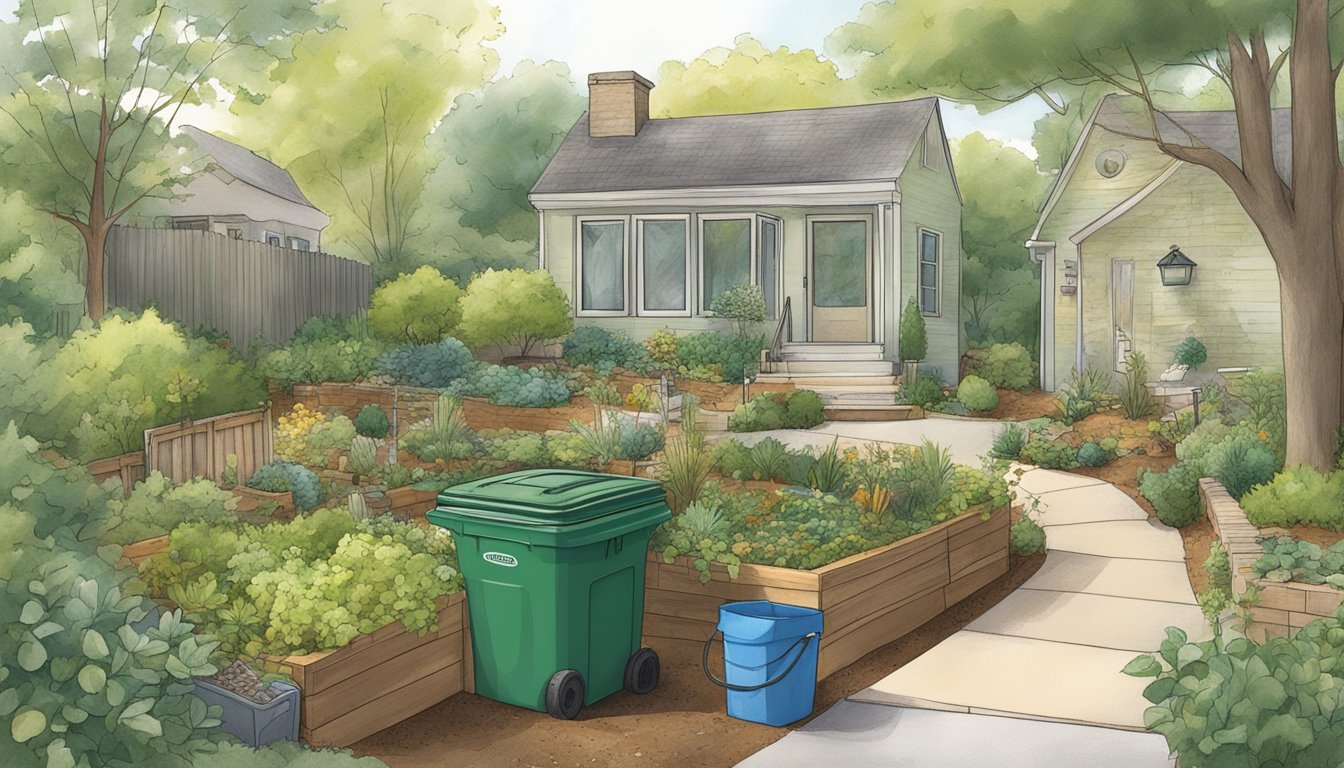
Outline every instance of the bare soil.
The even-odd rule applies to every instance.
[[[1036,390],[1026,393],[1008,389],[998,389],[999,401],[998,406],[987,415],[993,418],[1003,420],[1022,421],[1057,415],[1053,393]]]
[[[720,768],[730,766],[779,739],[807,720],[780,729],[732,719],[725,714],[725,693],[708,682],[701,669],[701,643],[685,641],[661,641],[657,646],[663,672],[658,690],[644,697],[621,692],[583,710],[574,721],[560,721],[543,714],[463,693],[352,746],[356,754],[377,756],[394,768],[474,768],[478,766],[663,766]],[[1006,597],[1041,566],[1045,555],[1014,560],[1006,577],[987,586],[917,630],[877,650],[818,684],[814,716],[841,698],[868,687],[947,638]],[[723,668],[717,642],[710,662]]]

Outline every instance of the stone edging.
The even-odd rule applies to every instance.
[[[1312,621],[1333,616],[1344,601],[1344,591],[1329,586],[1286,582],[1273,582],[1253,577],[1252,565],[1264,553],[1256,539],[1269,535],[1251,524],[1239,504],[1214,478],[1204,478],[1199,481],[1199,491],[1206,516],[1228,552],[1234,594],[1240,595],[1251,585],[1257,585],[1261,591],[1259,602],[1251,608],[1252,624],[1247,635],[1258,642],[1273,636],[1285,636]]]

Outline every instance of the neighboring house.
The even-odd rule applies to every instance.
[[[1197,336],[1208,348],[1208,361],[1201,369],[1260,367],[1283,370],[1278,275],[1263,238],[1227,186],[1212,171],[1178,161],[1162,153],[1152,140],[1151,121],[1139,102],[1112,95],[1103,100],[1085,127],[1044,208],[1028,247],[1034,261],[1042,264],[1041,375],[1043,388],[1054,391],[1076,369],[1121,370],[1128,351],[1144,353],[1154,379],[1170,362],[1175,346],[1186,336]],[[1229,112],[1174,112],[1160,121],[1163,138],[1172,143],[1208,146],[1239,162],[1240,152],[1235,113]],[[1164,285],[1157,264],[1174,246],[1196,264],[1188,285]],[[1284,180],[1291,178],[1289,110],[1274,111],[1275,163]]]
[[[778,371],[891,374],[896,360],[899,316],[909,296],[919,298],[930,336],[926,367],[937,367],[945,379],[956,380],[959,355],[962,202],[935,98],[861,106],[668,119],[648,119],[649,81],[631,71],[589,75],[589,111],[577,121],[534,187],[529,199],[540,212],[541,262],[569,297],[579,323],[622,330],[639,339],[662,327],[684,333],[729,327],[707,313],[712,301],[727,288],[749,282],[762,287],[770,318],[761,330],[771,337],[785,319],[793,343],[784,347]]]
[[[172,191],[177,199],[157,201],[147,205],[147,213],[162,222],[163,226],[179,229],[208,231],[238,239],[257,241],[301,251],[319,251],[322,229],[330,224],[330,217],[315,207],[303,194],[289,172],[243,147],[191,126],[184,126],[181,132],[194,142],[206,160],[204,168]]]

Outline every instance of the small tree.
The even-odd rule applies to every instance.
[[[928,343],[925,321],[922,313],[915,298],[911,297],[902,314],[899,331],[899,351],[903,360],[910,361],[916,361],[924,359],[927,355]]]
[[[528,355],[534,344],[561,337],[571,332],[574,326],[571,308],[566,297],[545,270],[526,271],[520,268],[505,270],[488,269],[474,278],[460,302],[462,318],[459,330],[461,339],[474,349],[492,345],[516,344],[522,356]]]
[[[759,287],[751,284],[741,284],[729,288],[713,300],[710,310],[714,315],[735,321],[739,337],[745,337],[751,324],[766,320],[766,309],[763,294]]]
[[[452,334],[462,319],[461,300],[464,294],[457,284],[432,267],[424,266],[409,274],[405,274],[378,287],[372,295],[368,317],[370,330],[380,338],[393,343],[418,344],[434,343]]]

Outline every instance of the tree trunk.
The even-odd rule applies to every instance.
[[[1319,268],[1279,269],[1287,413],[1287,437],[1286,466],[1307,464],[1322,472],[1329,471],[1333,465],[1341,416],[1341,404],[1344,391],[1344,305],[1333,277],[1334,253],[1321,252]],[[1317,259],[1303,258],[1297,263],[1305,265]]]
[[[85,236],[87,264],[86,289],[85,295],[87,316],[96,323],[104,316],[106,307],[105,276],[107,228],[102,226],[95,226]]]

